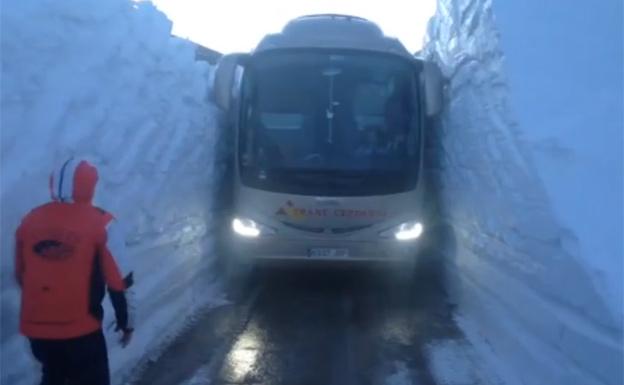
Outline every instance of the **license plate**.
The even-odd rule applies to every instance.
[[[309,251],[309,257],[314,258],[345,258],[349,256],[348,249],[344,248],[311,248]]]

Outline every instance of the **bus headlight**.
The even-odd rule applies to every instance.
[[[255,238],[263,234],[271,234],[275,233],[275,231],[254,221],[250,219],[237,217],[232,220],[232,230],[237,234],[244,237],[251,238]]]
[[[417,221],[410,221],[402,224],[384,232],[380,233],[381,236],[388,238],[393,237],[397,240],[402,241],[407,241],[414,240],[418,238],[422,235],[424,229],[422,224]]]

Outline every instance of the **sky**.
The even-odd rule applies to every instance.
[[[153,3],[173,21],[173,33],[178,36],[189,39],[209,48],[225,53],[251,51],[266,33],[279,32],[288,21],[296,17],[307,14],[330,13],[348,14],[367,18],[377,23],[386,35],[399,38],[411,53],[420,50],[428,21],[435,11],[437,0],[254,0],[153,0]]]

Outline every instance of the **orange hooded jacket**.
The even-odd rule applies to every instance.
[[[91,205],[98,177],[97,169],[86,161],[70,159],[50,177],[51,202],[34,209],[24,217],[16,233],[15,275],[22,290],[20,329],[22,334],[31,338],[52,339],[67,339],[85,335],[100,330],[103,311],[101,304],[107,285],[115,310],[118,329],[129,330],[128,307],[125,292],[132,284],[132,273],[123,278],[118,266],[109,249],[107,227],[115,220],[111,214]]]

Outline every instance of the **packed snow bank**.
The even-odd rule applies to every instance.
[[[624,165],[623,62],[624,40],[623,2],[619,0],[609,0],[586,6],[571,6],[569,1],[559,0],[547,2],[526,1],[522,3],[494,4],[498,28],[501,32],[501,45],[506,58],[505,70],[512,92],[510,101],[536,163],[537,168],[557,215],[579,238],[578,254],[586,265],[597,288],[613,310],[622,313],[623,275],[623,191]]]
[[[622,29],[617,16],[623,13],[618,0],[585,6],[559,1],[549,4],[532,0],[519,3],[497,2],[495,9],[505,16],[495,26],[491,0],[439,0],[437,13],[431,22],[424,55],[439,63],[448,80],[447,105],[437,134],[442,158],[436,171],[448,222],[453,226],[456,248],[451,265],[452,289],[466,323],[479,327],[465,327],[468,337],[483,335],[521,384],[622,384],[622,176]]]
[[[117,384],[137,361],[156,346],[197,308],[215,300],[216,292],[212,284],[210,243],[215,137],[215,108],[205,102],[211,68],[206,64],[194,62],[195,48],[193,44],[170,37],[171,22],[149,3],[124,0],[25,0],[2,3],[1,202],[1,275],[2,311],[1,362],[2,384],[33,384],[38,373],[25,339],[17,334],[19,292],[13,278],[13,233],[21,217],[31,208],[48,200],[47,179],[53,165],[72,155],[87,155],[99,165],[101,175],[96,203],[112,211],[128,229],[129,254],[134,264],[138,305],[137,331],[133,343],[122,351],[112,331],[108,331],[112,370]],[[109,306],[105,325],[112,323],[112,312]]]

